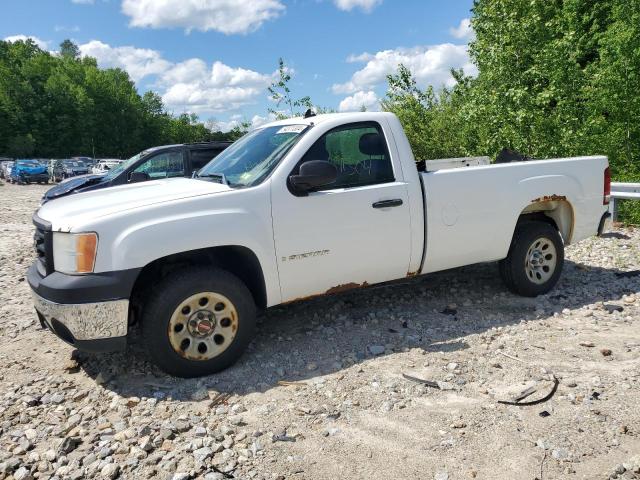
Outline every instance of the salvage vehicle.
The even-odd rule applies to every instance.
[[[15,161],[10,173],[9,180],[12,183],[24,184],[37,183],[48,183],[49,179],[46,166],[35,160],[21,159]]]
[[[99,159],[96,164],[92,166],[91,171],[92,174],[104,174],[112,168],[122,163],[124,160],[114,159]]]
[[[125,161],[110,168],[107,172],[91,174],[65,181],[47,191],[42,198],[43,204],[51,200],[76,193],[80,193],[115,186],[162,178],[183,177],[191,177],[194,172],[201,168],[229,146],[232,142],[220,141],[189,144],[166,145],[147,149]]]
[[[72,177],[89,174],[89,169],[85,163],[79,160],[67,159],[62,160],[56,160],[54,163],[52,173],[52,181],[59,182]]]
[[[499,273],[508,289],[517,294],[532,297],[550,292],[562,272],[565,246],[602,232],[607,227],[610,180],[607,157],[597,156],[497,164],[457,161],[430,170],[429,163],[418,165],[398,118],[391,113],[367,112],[294,118],[267,124],[250,132],[201,169],[195,178],[171,178],[83,193],[44,204],[34,215],[37,258],[27,274],[40,323],[76,348],[97,352],[125,348],[128,331],[137,323],[141,329],[143,342],[154,362],[170,374],[187,377],[211,374],[232,365],[251,341],[256,322],[256,311],[281,304],[482,262],[499,262]]]
[[[12,159],[8,158],[0,158],[0,178],[9,180],[9,174],[14,162]]]

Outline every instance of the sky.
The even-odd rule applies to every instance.
[[[63,39],[70,38],[80,47],[81,54],[96,58],[100,67],[119,67],[127,71],[141,93],[151,89],[161,95],[167,109],[174,114],[196,113],[202,121],[215,120],[219,129],[228,130],[244,120],[258,125],[269,120],[268,110],[276,107],[268,97],[267,87],[275,79],[279,57],[283,58],[292,75],[291,88],[294,99],[309,95],[315,105],[340,111],[368,110],[377,110],[386,90],[386,76],[395,71],[400,63],[409,67],[421,87],[451,85],[450,68],[463,68],[467,74],[475,75],[476,70],[469,60],[467,45],[474,35],[469,23],[471,0],[70,0],[3,0],[0,21],[0,38],[11,41],[30,37],[44,49],[55,52]]]

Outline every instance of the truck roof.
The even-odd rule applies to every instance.
[[[271,122],[263,125],[257,128],[263,128],[281,125],[290,125],[295,124],[299,125],[303,124],[310,125],[316,125],[327,121],[339,119],[345,123],[370,121],[374,121],[393,116],[393,114],[388,112],[354,112],[350,113],[337,113],[323,114],[312,116],[306,118],[302,117],[297,117]]]

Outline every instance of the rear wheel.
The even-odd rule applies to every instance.
[[[517,226],[507,258],[499,262],[499,268],[502,279],[511,292],[524,296],[534,297],[548,292],[554,287],[560,277],[564,261],[564,247],[562,239],[557,229],[548,223],[537,221],[526,221]]]
[[[255,306],[253,298],[246,286],[233,274],[217,268],[195,268],[182,270],[163,279],[143,307],[142,337],[151,359],[165,372],[180,377],[196,377],[221,371],[236,362],[252,339],[255,326]]]

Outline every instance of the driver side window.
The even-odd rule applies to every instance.
[[[165,152],[154,156],[137,167],[134,171],[139,172],[146,173],[150,179],[155,179],[175,177],[180,177],[184,176],[184,165],[182,152],[178,151],[172,151],[170,152]]]
[[[305,155],[300,163],[313,160],[321,160],[328,161],[336,166],[338,173],[337,181],[319,190],[357,187],[374,184],[393,182],[394,178],[392,165],[382,130],[378,124],[373,122],[367,122],[343,126],[329,131],[312,146]]]

